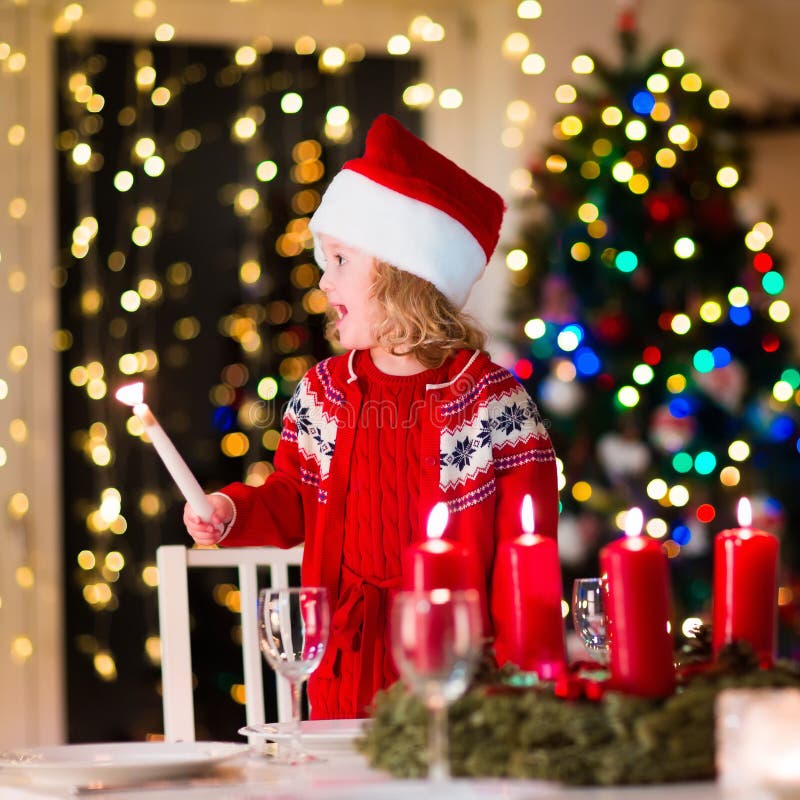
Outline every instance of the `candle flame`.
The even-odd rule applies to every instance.
[[[633,507],[626,512],[624,527],[625,536],[632,537],[641,535],[643,524],[643,513],[641,509],[637,507]]]
[[[521,511],[521,522],[523,530],[526,534],[532,534],[535,528],[534,517],[534,509],[531,494],[526,494],[523,499]]]
[[[441,539],[448,522],[449,514],[447,504],[443,502],[439,502],[433,508],[429,515],[427,523],[427,539]]]
[[[116,391],[115,396],[118,401],[130,406],[134,406],[143,403],[143,388],[144,384],[140,381],[135,383],[126,385],[121,387]]]
[[[451,602],[451,590],[444,588],[439,588],[431,590],[430,597],[431,603],[435,605],[442,605]]]
[[[742,497],[739,501],[737,509],[737,515],[739,527],[748,528],[752,526],[752,509],[751,504],[748,498]]]

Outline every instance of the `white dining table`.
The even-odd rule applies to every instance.
[[[415,800],[472,800],[476,798],[496,798],[500,800],[727,800],[732,796],[717,782],[690,783],[652,786],[596,787],[569,787],[538,781],[495,779],[454,779],[444,786],[437,787],[424,780],[400,780],[370,768],[363,756],[347,748],[323,755],[325,761],[289,767],[271,764],[269,758],[254,752],[243,757],[240,763],[210,777],[108,789],[26,785],[22,779],[0,773],[0,800],[64,800],[77,797],[98,800],[220,800]]]

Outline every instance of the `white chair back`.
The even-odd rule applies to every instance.
[[[188,577],[188,568],[238,567],[241,604],[241,619],[246,715],[247,725],[265,723],[265,712],[262,673],[262,658],[259,645],[257,619],[258,567],[270,567],[270,587],[279,588],[288,586],[288,566],[301,564],[303,548],[298,547],[287,550],[271,547],[204,549],[190,549],[182,545],[165,545],[157,548],[159,618],[161,650],[162,693],[165,740],[170,741],[195,741],[195,725],[193,700]],[[291,695],[287,682],[276,677],[278,722],[291,720]]]

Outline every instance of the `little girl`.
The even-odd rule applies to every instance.
[[[259,488],[236,483],[209,497],[215,511],[211,522],[202,522],[187,505],[183,516],[189,534],[200,544],[293,546],[304,542],[302,583],[328,587],[332,611],[332,641],[321,665],[309,680],[308,690],[313,719],[363,717],[376,691],[396,681],[386,625],[392,595],[400,585],[404,550],[425,536],[427,517],[436,502],[446,501],[451,515],[444,537],[462,541],[473,552],[489,598],[492,561],[499,541],[520,534],[520,508],[526,492],[533,496],[538,534],[556,537],[558,505],[555,455],[534,402],[508,371],[492,363],[483,351],[485,336],[460,310],[496,247],[505,206],[500,196],[406,130],[393,118],[382,114],[369,129],[364,156],[347,162],[331,183],[310,223],[329,308],[329,333],[347,352],[320,362],[303,377],[288,406],[271,476]]]

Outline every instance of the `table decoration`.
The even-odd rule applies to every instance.
[[[141,422],[155,449],[180,491],[195,513],[206,522],[210,521],[213,511],[204,491],[171,440],[158,422],[150,407],[143,400],[144,390],[141,381],[121,387],[115,394],[117,400],[132,407],[132,412]]]
[[[449,517],[447,503],[440,502],[433,507],[427,521],[426,538],[423,542],[412,544],[405,550],[403,566],[403,590],[429,591],[442,588],[454,591],[480,588],[475,577],[474,560],[470,556],[469,549],[459,542],[443,540]]]
[[[557,543],[554,539],[535,534],[534,510],[531,495],[526,495],[523,501],[521,513],[522,534],[516,538],[499,544],[493,573],[492,614],[495,632],[495,651],[499,664],[512,663],[524,672],[535,673],[542,680],[553,680],[566,668],[561,574]]]
[[[713,648],[717,653],[728,643],[741,640],[749,642],[758,656],[767,663],[775,657],[777,618],[777,571],[779,544],[776,536],[752,527],[752,510],[748,498],[741,498],[737,510],[739,527],[722,531],[714,539],[713,617]]]
[[[670,630],[671,599],[668,561],[660,543],[642,535],[643,514],[639,508],[632,508],[626,513],[625,536],[606,545],[599,553],[601,577],[606,591],[607,632],[609,638],[611,678],[616,690],[645,697],[662,697],[671,694],[676,683],[673,659],[673,642]]]
[[[717,661],[698,662],[696,653],[678,672],[679,691],[666,698],[648,698],[606,690],[579,671],[571,676],[587,690],[574,699],[556,696],[553,684],[524,689],[509,686],[513,670],[493,667],[489,654],[470,690],[450,707],[450,753],[452,775],[483,777],[507,777],[552,780],[574,785],[605,785],[670,782],[711,779],[715,776],[714,705],[718,693],[729,688],[800,686],[800,668],[794,663],[779,662],[764,670],[746,644],[726,647]],[[372,718],[357,745],[373,765],[400,777],[418,777],[425,774],[425,708],[400,683],[377,695]],[[591,701],[592,687],[600,688]]]

